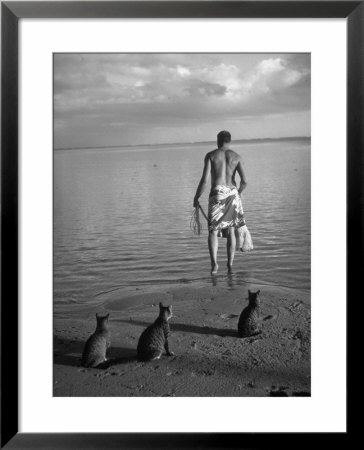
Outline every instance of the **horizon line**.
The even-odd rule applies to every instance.
[[[53,148],[54,151],[69,150],[79,150],[105,148],[105,149],[114,148],[137,147],[142,147],[144,146],[149,147],[154,146],[183,145],[191,145],[204,144],[217,143],[214,139],[213,141],[205,141],[183,142],[155,143],[151,144],[123,144],[119,145],[99,146],[70,147]],[[246,139],[244,138],[238,139],[234,139],[233,142],[249,142],[256,141],[279,140],[306,139],[311,139],[311,136],[289,136],[285,137],[275,137],[253,138]]]

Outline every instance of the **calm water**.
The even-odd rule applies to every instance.
[[[111,149],[58,150],[54,154],[54,292],[55,310],[76,304],[101,304],[105,301],[123,299],[139,286],[149,289],[171,284],[190,283],[197,286],[211,284],[206,225],[201,237],[194,236],[190,229],[193,197],[202,172],[204,154],[212,148],[208,145],[184,145]],[[292,140],[237,144],[232,147],[243,157],[248,183],[243,199],[246,220],[254,241],[255,250],[248,254],[236,253],[233,279],[236,285],[247,283],[268,284],[306,290],[310,290],[310,140]],[[219,256],[220,272],[214,283],[227,283],[225,240],[220,239]],[[201,198],[201,203],[207,212],[207,190]]]

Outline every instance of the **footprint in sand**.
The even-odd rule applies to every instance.
[[[235,318],[240,316],[236,314],[235,314],[220,314],[219,317],[225,320],[228,319],[230,319]]]
[[[273,320],[277,319],[277,315],[268,315],[264,317],[263,318],[262,320],[264,321]]]
[[[296,301],[298,302],[293,303],[288,306],[284,306],[283,308],[290,312],[292,314],[294,314],[298,309],[302,308],[303,304],[301,301]]]
[[[109,372],[103,372],[99,373],[93,375],[95,376],[101,380],[102,380],[107,377],[111,375],[110,374]]]

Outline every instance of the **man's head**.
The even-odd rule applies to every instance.
[[[218,148],[221,148],[223,145],[231,142],[231,135],[228,131],[224,130],[222,131],[220,131],[217,136],[217,144]]]

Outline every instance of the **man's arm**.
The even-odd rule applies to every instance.
[[[240,185],[238,191],[240,195],[245,188],[246,188],[247,184],[247,182],[246,177],[244,172],[242,163],[240,158],[236,169],[240,177]]]
[[[208,179],[210,173],[211,165],[209,154],[208,153],[205,157],[204,164],[203,173],[197,189],[195,197],[194,196],[193,206],[196,207],[198,206],[198,200],[204,191],[205,190]]]

